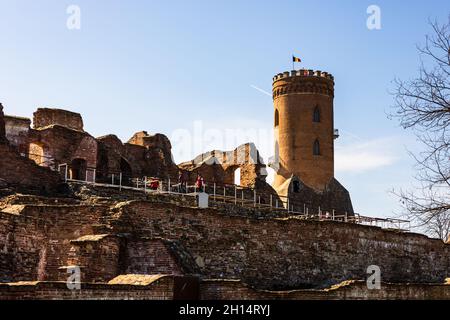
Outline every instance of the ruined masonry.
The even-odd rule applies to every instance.
[[[5,114],[0,104],[0,299],[336,299],[450,299],[450,247],[448,243],[410,232],[363,225],[350,219],[355,215],[349,193],[334,177],[334,141],[339,135],[333,124],[334,77],[324,71],[297,70],[276,75],[273,80],[275,142],[275,156],[268,165],[277,172],[274,186],[266,183],[267,169],[255,145],[250,142],[230,151],[212,150],[178,166],[172,158],[171,143],[165,135],[139,131],[125,143],[113,134],[95,138],[85,131],[81,114],[59,109],[39,108],[31,119]],[[198,174],[204,177],[209,200],[208,208],[199,208],[195,191],[164,190],[165,181],[177,181],[181,173],[188,186],[193,185]],[[367,269],[372,264],[381,268],[381,290],[369,290],[366,285]],[[345,219],[324,220],[304,212],[318,207],[326,213],[345,214]],[[71,290],[66,283],[70,273],[79,268],[82,290]],[[163,188],[143,191],[135,186],[149,179],[159,179]],[[241,177],[239,186],[233,185],[237,169]],[[216,191],[236,196],[228,201]]]

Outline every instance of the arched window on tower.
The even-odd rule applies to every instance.
[[[320,144],[318,140],[316,139],[313,146],[313,155],[318,155],[322,154],[320,152]]]
[[[275,111],[275,120],[274,125],[275,127],[279,126],[279,112],[277,108]]]
[[[316,106],[313,113],[313,122],[320,122],[321,115],[320,114],[320,108],[317,106]]]

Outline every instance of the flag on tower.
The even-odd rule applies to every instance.
[[[292,56],[293,60],[293,62],[301,62],[303,61],[299,58],[294,56]]]

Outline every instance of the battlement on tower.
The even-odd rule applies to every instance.
[[[273,82],[275,82],[281,79],[283,79],[291,77],[319,77],[328,79],[334,81],[334,78],[332,74],[318,70],[304,69],[299,69],[301,70],[296,70],[288,71],[281,73],[280,73],[273,77]]]
[[[288,94],[300,93],[301,94],[308,94],[323,95],[333,97],[334,95],[334,78],[330,73],[317,70],[318,71],[304,69],[298,70],[286,71],[286,72],[277,74],[273,79],[273,98],[274,100],[281,96]]]

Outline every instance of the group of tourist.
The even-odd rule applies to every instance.
[[[187,188],[188,180],[187,173],[183,171],[179,172],[178,180],[178,184],[179,192],[185,193],[187,192]],[[203,177],[201,174],[197,174],[197,179],[196,177],[195,185],[196,191],[200,192],[204,192],[205,190],[205,182]],[[149,181],[148,185],[149,189],[154,190],[158,190],[160,186],[160,181],[158,178],[154,178]]]

